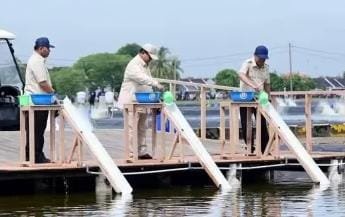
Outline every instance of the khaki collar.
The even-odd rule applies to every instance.
[[[267,66],[266,62],[265,64],[264,62],[264,66],[260,68],[261,67],[257,66],[255,59],[255,56],[253,56],[252,59],[253,67],[255,67],[261,69],[268,67]]]
[[[141,58],[139,54],[136,54],[138,55],[134,58],[137,58],[138,61],[143,67],[147,67],[148,66],[145,61]]]
[[[45,62],[46,60],[46,58],[42,57],[38,52],[34,51],[33,54],[35,57],[41,59]]]

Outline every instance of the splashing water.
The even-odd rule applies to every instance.
[[[335,111],[332,109],[330,105],[326,100],[323,100],[319,102],[318,107],[319,107],[321,112],[319,112],[323,115],[336,115]]]
[[[285,97],[285,101],[286,105],[292,107],[296,107],[297,106],[295,102],[292,98],[287,97],[286,99]]]
[[[279,107],[285,107],[286,105],[286,104],[282,98],[276,98],[276,101]]]
[[[333,104],[333,108],[336,113],[340,115],[345,115],[345,103],[343,102],[336,102]]]

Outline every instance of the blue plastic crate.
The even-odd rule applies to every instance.
[[[31,94],[31,100],[33,104],[38,105],[52,105],[54,102],[55,101],[54,94]]]
[[[249,91],[245,92],[237,91],[231,91],[230,93],[229,91],[229,96],[231,100],[238,102],[247,102],[254,101],[255,92]]]
[[[160,100],[160,94],[162,93],[158,92],[136,92],[135,94],[137,102],[142,103],[158,103]]]

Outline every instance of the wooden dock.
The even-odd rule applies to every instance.
[[[75,183],[74,187],[89,186],[89,191],[94,185],[95,177],[98,177],[100,169],[96,160],[87,148],[82,134],[67,119],[66,115],[60,115],[60,131],[55,131],[55,124],[50,124],[51,131],[46,133],[44,152],[53,163],[40,164],[34,163],[34,153],[30,153],[30,161],[24,159],[25,135],[22,122],[21,127],[22,132],[0,132],[0,193],[10,189],[15,189],[19,186],[26,186],[25,183],[35,183],[49,179],[50,189],[66,189],[66,183]],[[136,155],[133,160],[129,161],[128,149],[129,143],[127,129],[121,130],[95,130],[95,134],[115,163],[131,184],[136,183],[142,184],[146,176],[156,176],[155,180],[150,179],[147,183],[153,184],[157,181],[172,183],[172,178],[186,184],[188,181],[197,182],[202,180],[199,176],[203,176],[208,183],[212,183],[201,166],[200,160],[180,132],[174,131],[175,127],[170,122],[170,133],[156,132],[155,112],[150,112],[152,126],[147,130],[146,141],[155,159],[149,160],[139,160]],[[260,121],[256,120],[256,124],[248,122],[247,126],[256,125],[255,144],[246,144],[239,138],[238,125],[238,110],[240,106],[257,107],[254,102],[238,105],[227,100],[220,102],[220,138],[216,140],[206,139],[206,110],[205,97],[201,97],[201,102],[200,133],[202,145],[225,175],[229,173],[231,167],[235,165],[236,171],[241,171],[241,174],[253,171],[265,175],[264,171],[279,170],[304,170],[298,162],[294,154],[287,149],[277,132],[279,126],[270,125],[270,139],[265,150],[261,152],[260,145]],[[335,163],[339,173],[343,172],[345,155],[345,137],[338,137],[312,138],[311,124],[304,138],[300,139],[310,155],[323,171],[327,172]],[[306,122],[311,123],[310,112],[306,112]],[[161,120],[161,129],[165,129],[166,117]],[[251,142],[250,136],[254,136],[247,129],[247,140]],[[228,128],[224,128],[227,114],[229,122]],[[31,147],[33,147],[33,137],[30,136]],[[134,138],[134,146],[137,146],[137,138]],[[305,102],[310,106],[310,99]],[[27,112],[37,108],[31,107]],[[48,110],[56,110],[56,108],[48,108]],[[31,186],[23,189],[31,189]],[[56,120],[51,118],[52,123]],[[30,121],[30,126],[34,125]]]
[[[27,179],[41,177],[54,177],[58,176],[62,177],[79,175],[80,176],[95,176],[87,172],[88,169],[97,171],[98,167],[96,162],[85,146],[83,153],[83,161],[80,165],[76,157],[69,163],[62,163],[36,164],[32,166],[23,166],[19,160],[19,144],[20,136],[18,131],[8,131],[0,133],[0,180],[8,180]],[[185,168],[191,165],[200,167],[198,161],[189,147],[184,147],[184,160],[180,156],[174,155],[172,159],[163,161],[159,160],[141,160],[131,163],[126,162],[125,155],[125,149],[123,139],[123,130],[96,130],[95,133],[115,162],[123,172],[147,171],[176,168]],[[279,158],[268,156],[264,157],[250,156],[238,156],[226,159],[220,155],[221,145],[219,141],[206,140],[204,143],[205,147],[219,166],[228,166],[231,164],[240,164],[244,167],[249,167],[253,166],[253,169],[258,166],[267,166],[268,170],[270,165],[285,164],[297,162],[295,157],[288,151],[281,151]],[[340,137],[334,138],[314,138],[315,146],[321,145],[325,151],[313,152],[312,156],[318,163],[330,163],[330,160],[334,159],[345,160],[345,152],[341,151],[327,151],[327,146],[334,148],[334,144],[337,144],[338,150],[343,150],[345,146],[344,142],[344,138]],[[66,153],[71,153],[74,136],[72,130],[67,128],[65,131]],[[49,146],[45,144],[45,153],[49,153]],[[49,132],[45,136],[45,141],[49,141]],[[333,143],[331,146],[325,143]],[[168,150],[172,147],[165,147]],[[277,169],[275,166],[270,169]],[[150,144],[150,139],[146,142]]]

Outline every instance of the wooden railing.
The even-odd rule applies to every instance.
[[[277,97],[282,96],[293,96],[302,98],[304,95],[305,101],[305,118],[306,140],[306,147],[309,152],[313,151],[312,150],[312,129],[311,106],[312,98],[316,96],[328,97],[329,96],[345,96],[345,90],[335,90],[331,91],[297,91],[275,92],[271,92],[271,96],[273,100]],[[200,135],[202,140],[206,139],[206,113],[207,105],[206,94],[208,89],[213,89],[226,91],[237,90],[240,88],[236,87],[231,87],[218,85],[197,83],[181,81],[162,79],[156,79],[160,82],[169,84],[170,90],[175,94],[176,85],[180,85],[193,86],[200,90],[200,112],[201,110],[200,119]],[[276,105],[274,102],[272,105]]]
[[[228,91],[233,90],[237,90],[240,88],[236,87],[223,86],[219,85],[207,84],[188,82],[182,81],[173,80],[163,79],[156,78],[161,83],[165,83],[169,84],[170,90],[174,95],[175,97],[176,89],[176,85],[194,86],[200,90],[200,113],[201,111],[200,118],[200,133],[201,139],[206,139],[206,115],[207,105],[206,94],[208,89],[214,89]]]
[[[305,119],[306,139],[306,148],[309,153],[310,151],[311,153],[313,144],[312,143],[312,128],[311,106],[312,98],[316,96],[321,96],[325,97],[330,96],[336,96],[334,95],[341,96],[345,96],[345,90],[336,90],[332,91],[297,91],[277,92],[271,92],[271,95],[273,98],[281,96],[296,96],[300,97],[304,96],[305,102]]]

